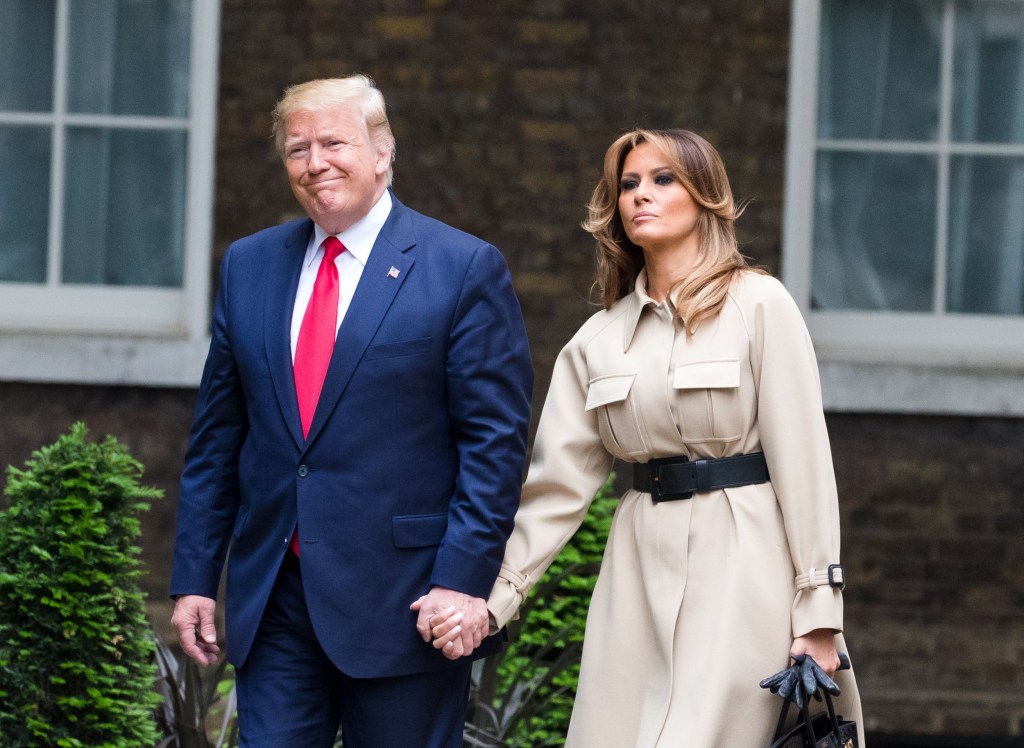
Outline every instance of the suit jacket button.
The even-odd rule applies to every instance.
[[[303,478],[307,476],[309,472],[308,466],[304,465],[300,465],[298,468],[298,476]]]

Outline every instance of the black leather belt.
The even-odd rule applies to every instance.
[[[762,452],[722,458],[690,460],[686,457],[674,457],[654,459],[645,464],[635,464],[633,470],[633,488],[642,492],[651,493],[654,503],[691,498],[693,494],[726,488],[763,483],[769,480],[768,468]]]

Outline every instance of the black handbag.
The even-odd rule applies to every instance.
[[[786,718],[791,701],[788,699],[784,701],[775,733],[769,748],[859,748],[859,744],[856,722],[845,720],[835,712],[831,696],[827,691],[822,691],[827,709],[812,716],[810,703],[806,704],[799,712],[797,723],[789,729],[785,729]]]
[[[839,695],[839,688],[817,665],[810,656],[798,655],[793,658],[795,663],[785,670],[761,682],[761,688],[769,688],[784,699],[774,735],[768,748],[860,748],[856,723],[836,714],[831,695]],[[798,710],[796,724],[787,729],[786,725],[790,702],[796,703]],[[812,715],[810,710],[815,700],[824,701],[825,710]],[[845,654],[840,654],[840,670],[850,668],[850,663]]]

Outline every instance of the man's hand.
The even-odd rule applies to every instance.
[[[178,634],[178,638],[184,653],[201,665],[207,665],[216,662],[220,652],[214,620],[216,602],[213,599],[197,595],[185,595],[177,599],[171,621]]]
[[[433,642],[434,647],[441,650],[448,659],[454,660],[472,653],[481,643],[488,633],[489,619],[485,601],[457,591],[435,586],[430,592],[413,603],[410,608],[418,613],[416,628],[425,642]]]

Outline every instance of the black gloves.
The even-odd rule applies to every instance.
[[[760,682],[760,687],[769,689],[773,694],[777,694],[784,699],[791,699],[799,709],[803,709],[811,696],[815,696],[820,700],[819,689],[824,689],[834,696],[840,695],[840,690],[836,684],[820,667],[811,656],[797,655],[792,657],[794,664]],[[839,669],[846,669],[850,667],[849,660],[845,654],[839,653],[840,662]]]

